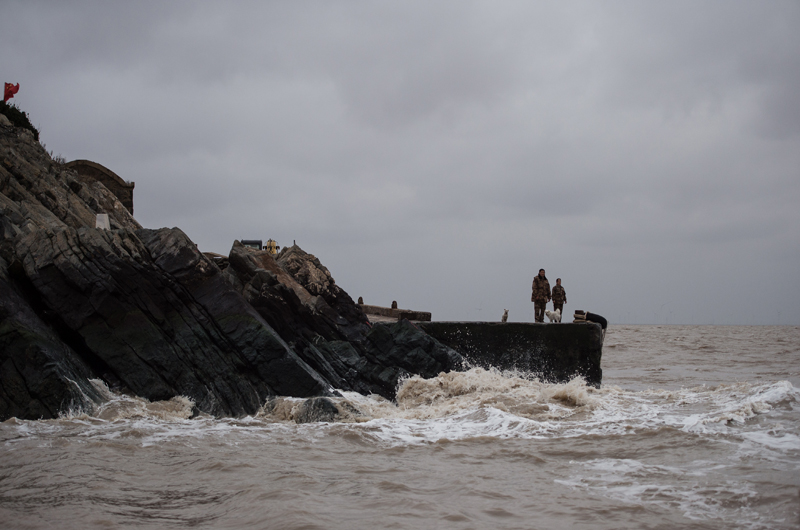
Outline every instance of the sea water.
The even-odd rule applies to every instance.
[[[611,326],[603,349],[603,386],[596,390],[578,379],[565,384],[541,384],[533,374],[495,372],[477,368],[424,380],[415,377],[402,383],[396,402],[345,392],[337,400],[351,405],[343,422],[296,424],[293,420],[299,400],[286,398],[256,416],[236,419],[191,418],[192,403],[184,397],[157,403],[107,392],[108,402],[91,415],[69,414],[57,420],[33,421],[8,420],[0,425],[0,529],[93,528],[421,529],[644,528],[648,529],[800,528],[800,327],[678,326]]]

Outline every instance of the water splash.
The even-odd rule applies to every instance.
[[[60,419],[69,420],[82,420],[97,419],[111,422],[123,420],[145,419],[165,421],[184,420],[192,418],[195,403],[190,398],[183,396],[177,396],[168,400],[152,402],[144,398],[111,391],[103,381],[91,378],[90,382],[104,399],[103,403],[98,405],[91,411],[80,409],[70,409],[59,416]]]

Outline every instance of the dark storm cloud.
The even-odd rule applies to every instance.
[[[692,301],[696,323],[725,305],[728,313],[705,321],[770,323],[771,319],[751,314],[753,306],[779,307],[784,316],[797,313],[800,285],[795,273],[800,235],[800,102],[800,39],[797,35],[800,7],[796,2],[601,2],[380,2],[224,3],[202,2],[27,2],[6,2],[0,24],[0,64],[6,81],[22,82],[17,102],[34,117],[49,148],[69,158],[92,158],[136,183],[136,217],[147,226],[179,225],[205,249],[226,253],[234,237],[274,237],[283,245],[294,239],[321,258],[352,296],[432,310],[437,318],[495,318],[510,306],[512,321],[529,318],[529,279],[541,265],[564,279],[573,304],[632,321],[662,321],[657,309],[669,299]]]

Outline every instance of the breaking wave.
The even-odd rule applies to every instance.
[[[103,381],[96,379],[90,379],[92,384],[104,400],[101,404],[95,406],[93,411],[77,410],[69,410],[59,416],[61,420],[84,420],[95,419],[108,421],[149,419],[167,421],[186,420],[192,417],[195,403],[186,396],[176,396],[169,400],[152,402],[144,398],[111,391]]]
[[[64,414],[60,419],[108,422],[133,421],[157,424],[182,423],[182,427],[167,429],[173,433],[184,433],[202,425],[205,431],[224,431],[227,424],[268,430],[282,425],[296,431],[298,435],[321,436],[331,429],[348,430],[368,442],[389,446],[463,440],[479,437],[510,438],[572,438],[589,435],[624,435],[668,428],[694,434],[733,433],[750,444],[780,450],[800,450],[800,436],[780,430],[746,429],[749,423],[773,410],[796,403],[800,392],[788,381],[761,384],[741,383],[673,390],[630,391],[611,385],[597,389],[580,378],[561,384],[544,383],[525,374],[473,368],[468,371],[444,373],[432,378],[411,377],[400,383],[395,401],[343,391],[342,397],[330,398],[339,412],[333,421],[296,425],[305,399],[284,397],[273,399],[254,416],[240,419],[214,419],[207,415],[193,416],[194,403],[185,397],[152,402],[142,398],[111,392],[101,381],[92,381],[106,401],[90,414],[83,411]]]

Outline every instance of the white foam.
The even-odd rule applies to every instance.
[[[95,406],[91,411],[70,409],[60,415],[60,419],[71,420],[79,420],[98,419],[108,421],[114,421],[128,419],[141,419],[145,418],[168,421],[191,418],[194,405],[192,400],[184,396],[176,396],[169,400],[152,402],[144,398],[122,394],[111,391],[103,381],[91,378],[91,383],[102,397],[104,402]]]
[[[401,419],[375,419],[358,426],[375,440],[391,445],[400,445],[432,443],[444,440],[453,441],[481,437],[507,438],[512,437],[535,437],[537,430],[542,437],[545,433],[542,424],[489,407],[467,411],[435,420]]]
[[[753,386],[747,383],[739,383],[732,385],[722,385],[708,392],[694,392],[693,398],[709,405],[709,410],[687,416],[683,422],[683,428],[688,431],[703,432],[720,429],[714,427],[729,426],[735,424],[742,425],[749,419],[772,410],[773,405],[788,399],[796,400],[799,394],[797,390],[787,381]]]
[[[689,519],[725,521],[738,527],[747,526],[760,527],[761,516],[749,507],[752,500],[758,497],[758,493],[752,484],[734,479],[725,479],[715,482],[715,495],[709,495],[707,474],[709,470],[708,462],[701,461],[691,462],[686,467],[657,465],[649,465],[635,459],[597,459],[575,464],[584,469],[575,471],[575,478],[555,482],[600,496],[634,505],[657,505],[671,512],[676,510]]]
[[[612,386],[595,389],[579,378],[564,384],[547,384],[525,375],[474,368],[466,372],[443,373],[432,379],[410,378],[400,386],[396,404],[378,396],[365,396],[351,392],[342,392],[343,398],[332,398],[341,404],[346,401],[361,413],[341,416],[347,427],[380,444],[397,445],[431,443],[443,440],[461,440],[475,437],[516,438],[569,438],[590,435],[625,435],[669,426],[696,434],[728,433],[747,443],[742,450],[749,454],[762,446],[781,453],[797,450],[800,438],[773,424],[749,426],[750,419],[771,414],[776,404],[797,401],[799,392],[787,381],[754,385],[747,383],[673,390],[631,391]],[[295,398],[281,398],[282,407],[239,420],[217,420],[209,417],[189,420],[194,404],[183,396],[159,402],[113,393],[99,381],[94,383],[106,401],[90,415],[84,412],[65,414],[61,420],[84,423],[87,429],[99,430],[103,422],[124,422],[150,436],[144,443],[155,443],[171,436],[217,436],[233,430],[262,437],[282,425],[293,432],[312,437],[325,433],[329,426],[314,424],[307,426],[294,425],[294,410],[303,400]],[[106,436],[116,436],[118,431],[110,430]]]
[[[399,390],[397,406],[383,400],[345,393],[345,397],[370,418],[361,428],[376,440],[390,444],[412,444],[486,436],[500,438],[576,437],[591,434],[601,435],[634,433],[668,426],[696,434],[726,432],[739,435],[750,431],[742,430],[750,418],[769,413],[775,403],[796,398],[797,390],[787,381],[755,386],[745,383],[709,388],[704,387],[665,391],[652,390],[637,392],[610,387],[596,391],[578,379],[564,385],[550,385],[533,380],[476,369],[470,373],[444,374],[429,380],[412,378]],[[790,451],[795,439],[772,435],[767,444]]]
[[[800,436],[791,432],[778,432],[773,430],[769,431],[758,431],[742,433],[741,437],[759,446],[776,450],[783,453],[794,451],[800,451]]]

